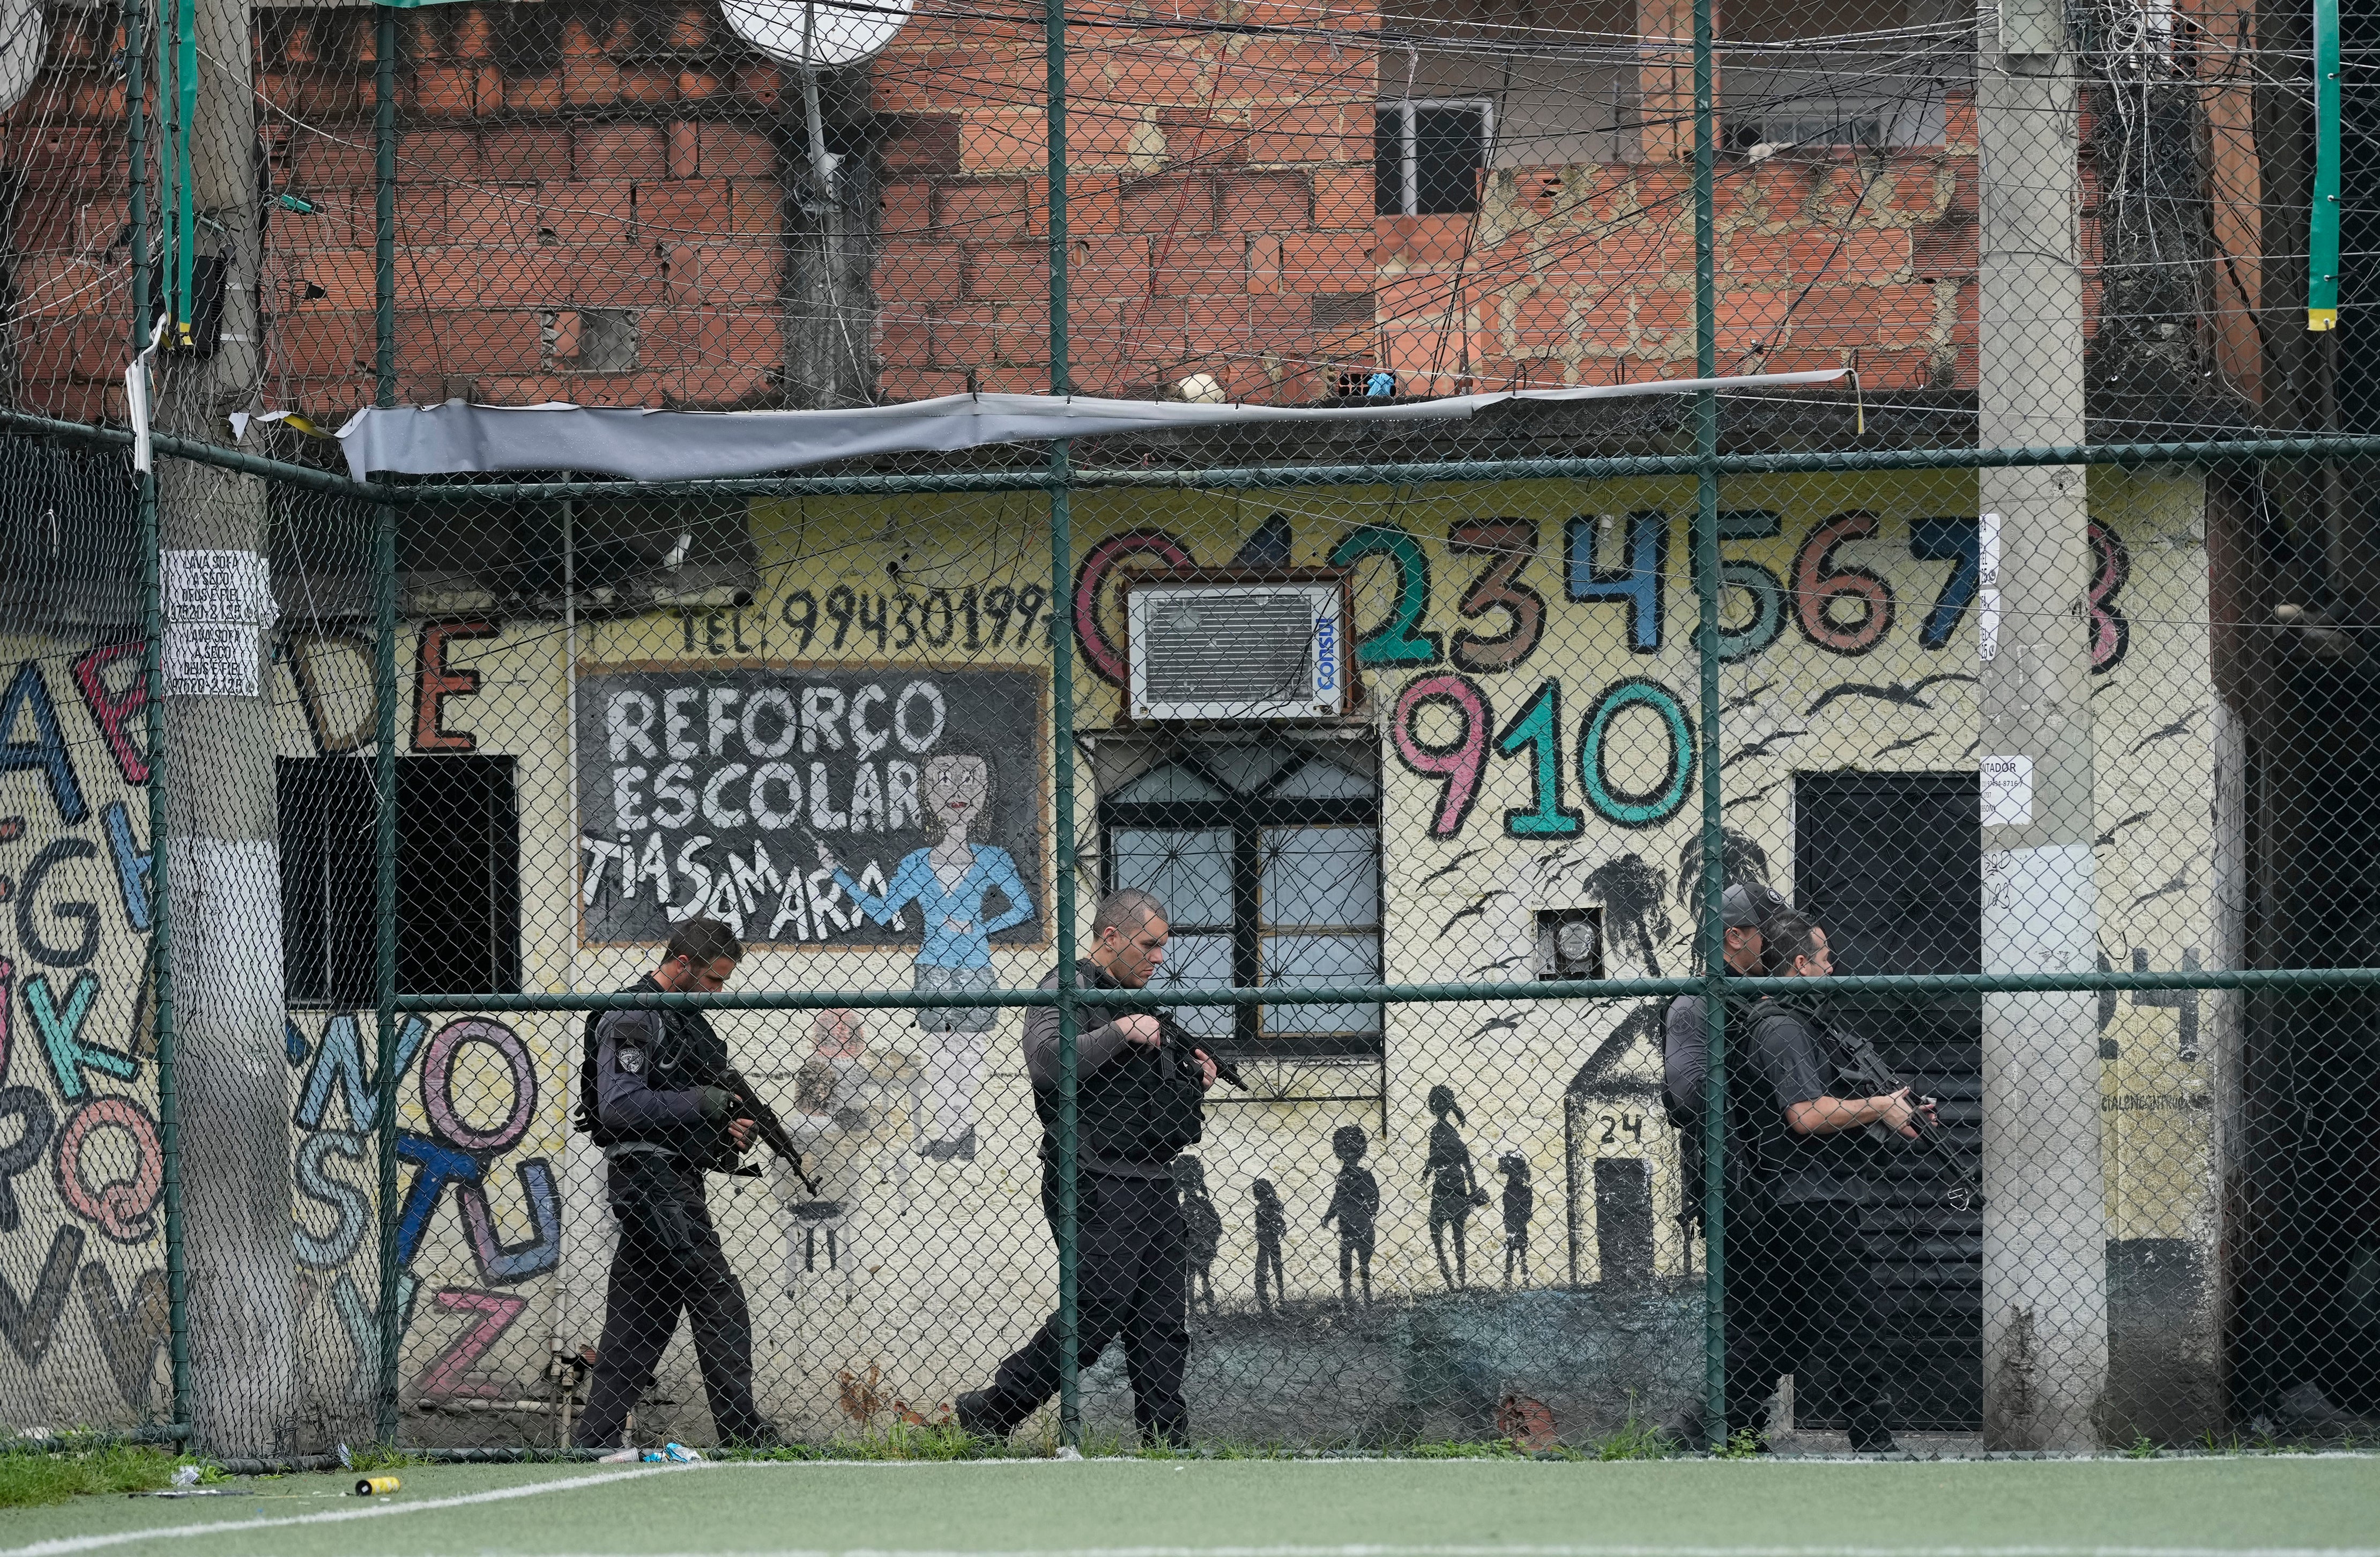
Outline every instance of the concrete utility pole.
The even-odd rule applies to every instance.
[[[2079,466],[1979,471],[1982,525],[1984,964],[1985,972],[2091,973],[2097,955],[2085,472]],[[2095,1447],[2107,1369],[2107,1236],[2095,996],[2087,992],[1986,995],[1983,1007],[1984,1340],[1985,1443],[1996,1450],[2077,1450]],[[1981,12],[1977,105],[1981,152],[1980,433],[1985,447],[2080,444],[2084,438],[2082,306],[2079,240],[2077,78],[2060,0],[2003,0]]]
[[[283,1453],[296,1448],[294,1268],[273,739],[266,698],[268,494],[258,478],[166,458],[156,472],[167,611],[164,738],[171,755],[167,854],[173,985],[176,993],[194,1447],[218,1453]],[[223,274],[220,347],[210,355],[168,346],[158,353],[156,426],[169,434],[227,443],[229,413],[257,409],[259,228],[248,0],[196,0],[197,108],[188,127],[198,252],[219,255]]]

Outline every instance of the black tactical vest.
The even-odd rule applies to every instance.
[[[1103,1067],[1077,1078],[1077,1161],[1093,1167],[1105,1161],[1156,1167],[1168,1163],[1183,1148],[1200,1140],[1203,1127],[1203,1088],[1193,1065],[1170,1052],[1128,1043]],[[1059,1101],[1055,1087],[1036,1090],[1036,1107],[1045,1132],[1044,1156],[1055,1161]],[[1117,1015],[1087,1004],[1079,1009],[1082,1030],[1104,1025]]]
[[[648,1039],[645,1074],[649,1087],[657,1091],[675,1091],[713,1084],[729,1064],[728,1050],[699,1010],[621,1012],[623,1019],[644,1024]],[[589,1012],[583,1027],[577,1125],[599,1148],[625,1143],[626,1139],[606,1127],[601,1120],[597,1075],[600,1024],[609,1012]],[[621,992],[663,992],[650,974],[625,988]],[[653,1143],[682,1150],[686,1142],[669,1139]]]

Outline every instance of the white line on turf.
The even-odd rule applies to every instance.
[[[1377,1544],[1332,1546],[1076,1548],[1024,1550],[799,1549],[739,1553],[739,1557],[2375,1557],[2380,1549],[2362,1547],[2241,1548],[2105,1546],[1887,1547],[1633,1545],[1417,1545]],[[711,1557],[702,1553],[660,1553],[638,1557]],[[565,1553],[554,1557],[606,1557],[592,1553]]]
[[[375,1502],[355,1508],[298,1515],[211,1522],[54,1539],[0,1551],[0,1557],[52,1557],[142,1542],[199,1538],[229,1532],[346,1522],[480,1504],[591,1488],[651,1476],[708,1468],[695,1466],[665,1466],[600,1473],[443,1498]]]

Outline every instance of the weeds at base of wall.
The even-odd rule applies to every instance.
[[[77,1496],[152,1491],[170,1486],[183,1466],[196,1466],[200,1485],[224,1479],[220,1471],[183,1455],[140,1445],[114,1444],[91,1449],[47,1453],[0,1453],[0,1509],[61,1503]]]
[[[380,1443],[368,1443],[358,1449],[342,1442],[336,1450],[337,1458],[343,1470],[368,1475],[429,1463],[420,1456],[393,1446]]]

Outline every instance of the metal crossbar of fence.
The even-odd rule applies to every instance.
[[[367,1439],[442,1453],[966,1434],[1392,1446],[1455,1437],[1576,1447],[1625,1429],[1684,1448],[2082,1449],[2236,1433],[2337,1439],[2380,1412],[2380,1215],[2370,1192],[2371,688],[2361,487],[2380,428],[2358,399],[2356,116],[2369,112],[2356,19],[2260,13],[2252,39],[2189,6],[1842,7],[1813,18],[1647,1],[1625,15],[1220,4],[1196,14],[832,3],[318,7],[129,3],[2,20],[30,56],[9,116],[8,687],[0,707],[2,1114],[0,1417],[23,1434],[132,1427],[242,1458]],[[1844,385],[1501,407],[1472,422],[1172,432],[885,457],[818,474],[671,481],[335,470],[344,412],[442,399],[745,411],[997,391],[1346,407],[1496,389],[1827,369]]]

